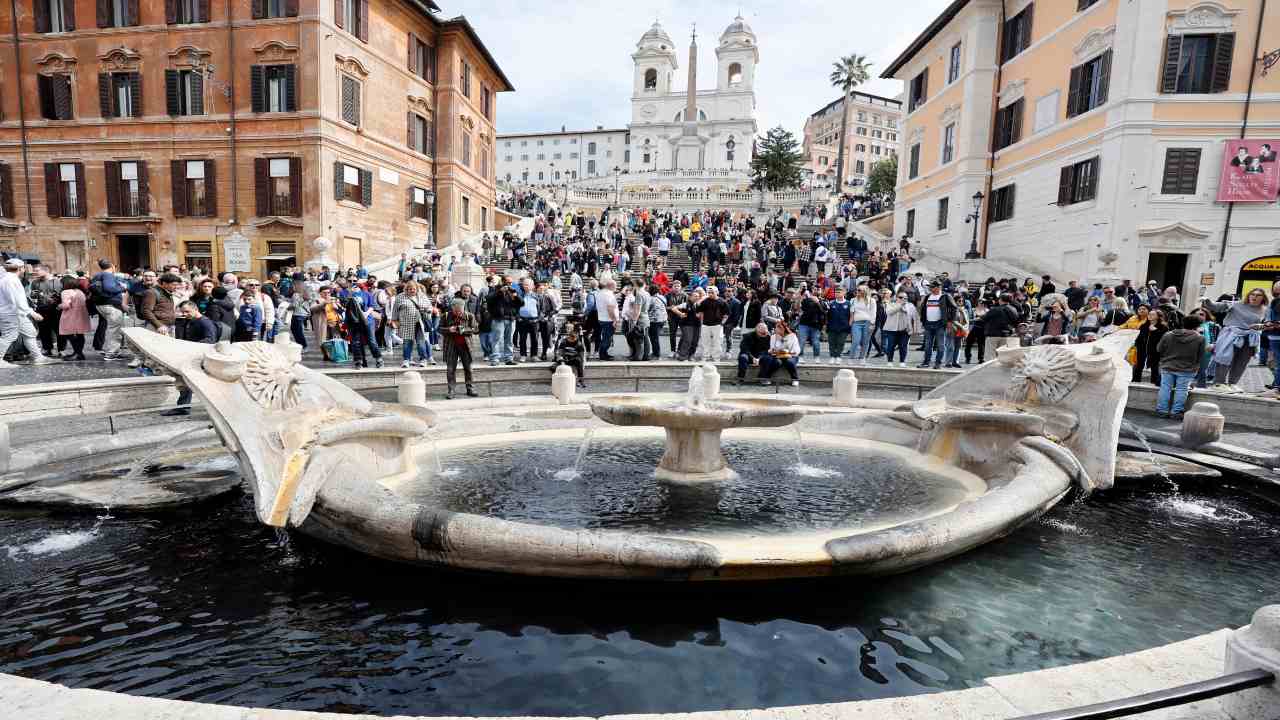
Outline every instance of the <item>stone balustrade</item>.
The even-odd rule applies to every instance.
[[[783,207],[788,210],[797,210],[813,202],[814,195],[808,190],[769,191],[762,193],[755,191],[699,189],[627,190],[571,188],[569,192],[569,202],[584,205],[610,205],[616,202],[623,206],[683,206],[701,208],[754,209],[763,206],[767,208]]]

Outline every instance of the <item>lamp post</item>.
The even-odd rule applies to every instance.
[[[984,194],[979,190],[973,197],[973,212],[966,216],[966,223],[973,223],[973,229],[971,247],[964,257],[967,259],[978,259],[982,256],[977,249],[978,222],[980,218]]]
[[[620,179],[620,166],[614,166],[615,178],[615,206],[620,206],[620,187],[619,183]]]

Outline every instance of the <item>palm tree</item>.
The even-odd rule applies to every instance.
[[[844,96],[838,154],[836,166],[837,173],[836,194],[842,193],[845,176],[844,166],[849,108],[853,89],[870,79],[869,71],[871,64],[864,56],[855,53],[841,58],[833,64],[833,69],[830,75],[831,84],[843,91]]]

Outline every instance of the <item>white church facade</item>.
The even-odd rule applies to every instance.
[[[759,54],[756,35],[740,16],[721,33],[717,46],[714,89],[699,90],[700,74],[711,74],[699,66],[696,31],[688,49],[687,68],[681,73],[679,52],[668,34],[657,21],[642,35],[632,56],[634,67],[630,122],[625,129],[498,134],[497,178],[515,183],[613,187],[617,184],[635,189],[643,185],[671,184],[671,178],[714,180],[726,186],[746,186],[753,142],[757,133],[755,83]],[[597,142],[598,157],[585,154],[592,140]],[[553,147],[565,154],[555,163]],[[683,78],[682,89],[675,84]]]

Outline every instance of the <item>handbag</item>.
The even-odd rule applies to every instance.
[[[336,363],[344,363],[350,361],[349,347],[346,340],[340,338],[328,339],[322,343],[322,353],[327,360]]]

